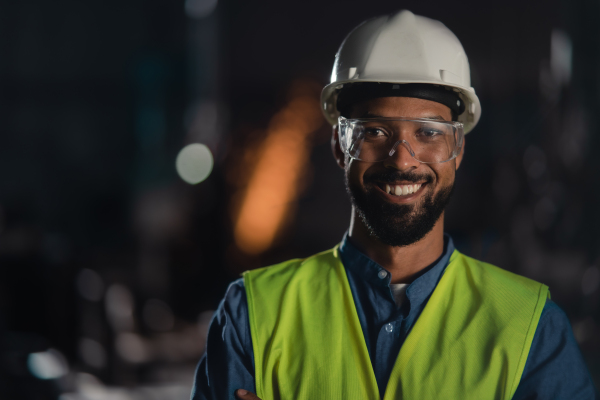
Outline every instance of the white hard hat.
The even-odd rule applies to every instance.
[[[392,15],[379,17],[365,21],[348,34],[337,52],[330,82],[322,91],[321,100],[326,119],[333,125],[337,124],[339,113],[337,106],[338,93],[345,85],[362,82],[371,82],[401,84],[414,83],[438,85],[453,90],[464,103],[465,111],[458,116],[458,121],[463,123],[465,133],[469,132],[477,123],[481,114],[481,108],[479,100],[470,84],[470,71],[467,56],[458,38],[441,22],[414,14],[405,10]]]

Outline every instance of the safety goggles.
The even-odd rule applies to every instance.
[[[369,162],[381,162],[400,150],[400,146],[404,145],[413,158],[422,163],[442,163],[452,160],[460,154],[463,144],[464,137],[463,124],[458,122],[450,122],[425,119],[379,118],[347,119],[340,116],[338,122],[340,144],[343,151],[353,159]]]

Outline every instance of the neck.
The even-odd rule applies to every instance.
[[[444,243],[443,233],[444,229],[444,212],[439,218],[430,232],[420,240],[410,245],[401,247],[391,246],[383,243],[371,235],[356,211],[353,209],[349,232],[349,236],[354,244],[365,254],[392,274],[391,283],[410,283],[415,279],[419,272],[433,263],[440,257],[443,251]]]

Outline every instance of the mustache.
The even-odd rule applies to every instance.
[[[377,182],[386,183],[391,183],[399,181],[420,182],[430,183],[433,182],[433,178],[429,175],[425,174],[419,174],[412,172],[402,172],[390,170],[389,171],[375,172],[368,175],[365,175],[363,179],[364,183],[373,183]]]

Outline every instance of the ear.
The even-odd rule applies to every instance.
[[[334,158],[339,166],[343,169],[345,168],[345,155],[341,148],[339,141],[339,135],[338,126],[334,125],[332,130],[331,147]]]
[[[462,161],[464,155],[466,142],[466,138],[464,137],[463,137],[463,144],[461,150],[459,154],[456,158],[455,161],[456,169],[457,171]]]

